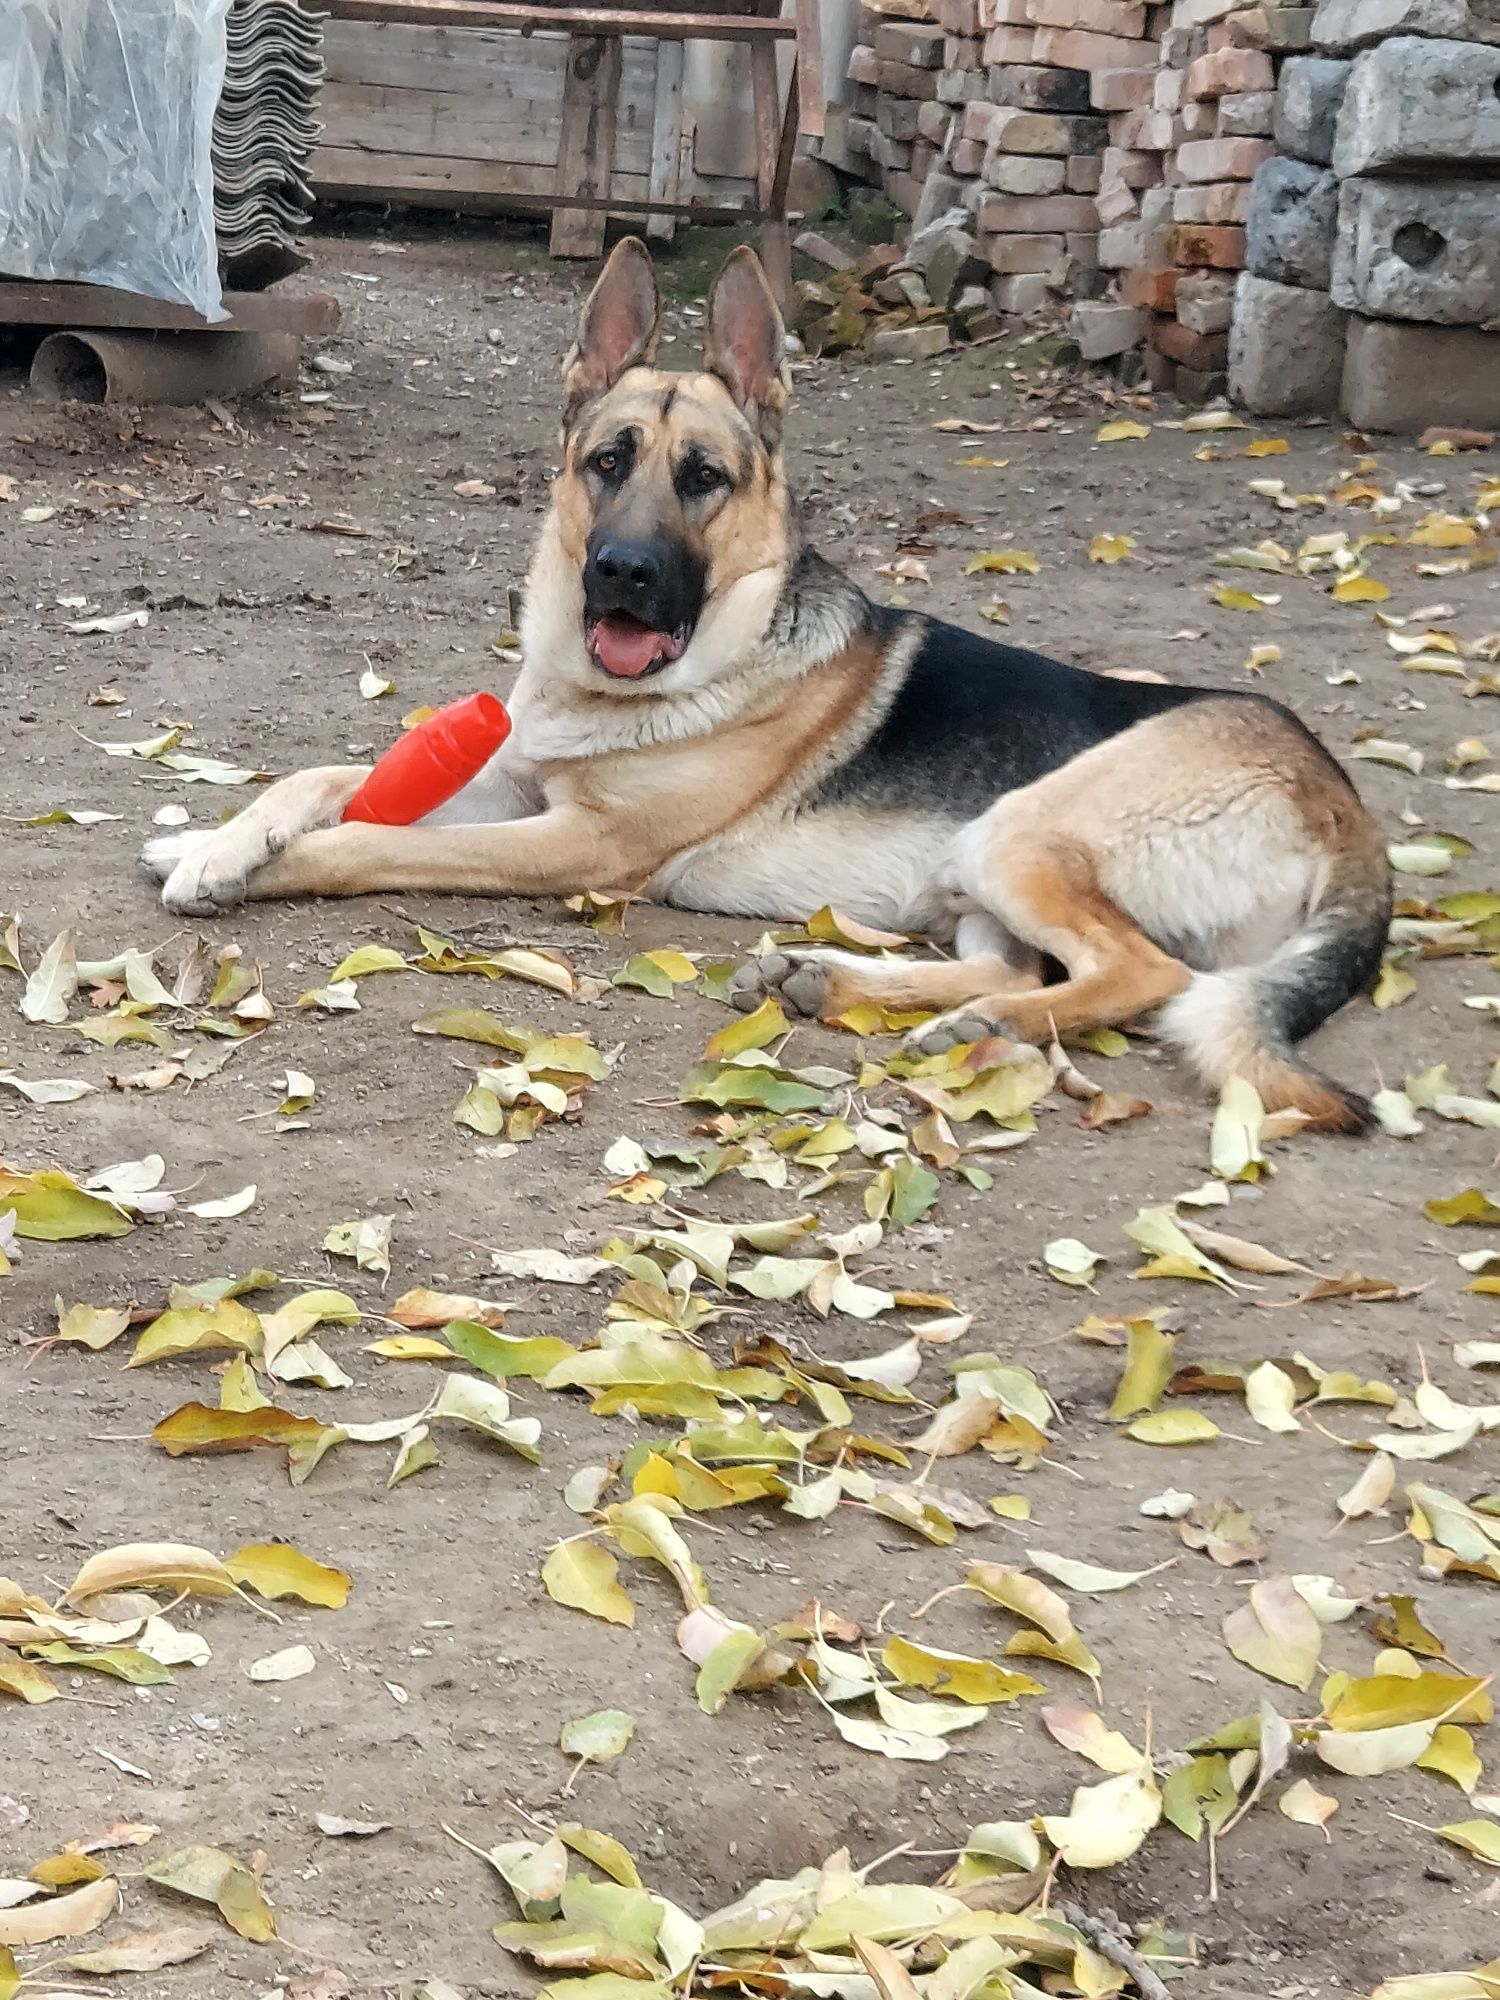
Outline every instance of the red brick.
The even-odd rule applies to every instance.
[[[1059,231],[1097,231],[1098,221],[1096,207],[1091,195],[1065,194],[1030,196],[988,195],[980,205],[977,220],[979,230],[985,235],[1006,234],[1032,234]]]
[[[1003,115],[1002,108],[986,101],[974,101],[965,106],[962,114],[961,135],[963,139],[987,145],[998,128],[999,121]]]
[[[1116,114],[1110,121],[1110,145],[1121,150],[1160,153],[1169,149],[1172,141],[1173,112],[1143,108]]]
[[[1174,393],[1176,381],[1176,364],[1149,343],[1142,353],[1148,382],[1157,393]]]
[[[1246,222],[1250,205],[1251,182],[1226,182],[1177,188],[1174,194],[1173,217],[1175,222],[1190,224],[1241,224]]]
[[[1226,30],[1232,45],[1245,48],[1265,48],[1272,28],[1266,7],[1254,6],[1244,8],[1229,17],[1220,25]]]
[[[1187,142],[1215,137],[1218,130],[1217,100],[1191,100],[1185,102],[1173,116],[1172,126],[1171,149],[1175,151]]]
[[[983,166],[986,148],[983,142],[965,138],[952,142],[950,149],[950,163],[953,174],[964,178],[970,178],[978,176]]]
[[[1033,28],[1008,25],[995,25],[987,32],[983,49],[984,61],[990,68],[1014,64],[1028,64],[1032,62],[1037,31]]]
[[[878,83],[879,65],[873,48],[867,45],[856,45],[851,52],[845,72],[846,79],[852,83],[874,86]]]
[[[941,63],[944,28],[937,23],[893,22],[886,21],[878,28],[874,40],[875,52],[882,62],[889,61],[922,68],[938,68]]]
[[[1066,186],[1069,192],[1096,194],[1102,185],[1102,162],[1098,156],[1076,155],[1066,161]]]
[[[1154,322],[1150,335],[1150,342],[1157,352],[1166,355],[1176,363],[1206,373],[1222,369],[1227,365],[1228,337],[1226,333],[1206,334],[1196,333],[1173,318],[1162,317]]]
[[[1065,252],[1064,240],[1061,234],[1045,234],[1023,235],[996,235],[987,239],[986,250],[991,266],[1000,275],[1048,271],[1062,262]]]
[[[1204,55],[1190,65],[1187,72],[1187,94],[1195,100],[1271,90],[1274,86],[1274,73],[1270,58],[1261,50],[1226,46],[1215,53]]]
[[[1126,305],[1169,314],[1174,311],[1179,274],[1177,270],[1152,270],[1137,268],[1122,273],[1119,294]]]
[[[1099,69],[1092,73],[1090,88],[1092,104],[1100,111],[1116,113],[1150,106],[1155,72],[1148,68]]]
[[[1128,0],[1027,0],[1028,18],[1038,26],[1063,29],[1077,29],[1134,40],[1143,36],[1145,25],[1145,8],[1143,4],[1128,4]]]
[[[978,0],[938,0],[937,12],[939,21],[949,36],[975,37],[980,33],[980,13]]]
[[[1111,145],[1104,150],[1101,163],[1103,180],[1107,182],[1117,180],[1134,189],[1139,189],[1159,185],[1162,177],[1161,159],[1157,153],[1131,150]]]
[[[1034,59],[1037,63],[1088,71],[1114,67],[1140,66],[1155,63],[1158,51],[1156,42],[1136,40],[1080,29],[1041,27],[1035,31]]]
[[[1171,236],[1174,262],[1180,267],[1207,267],[1236,270],[1243,268],[1245,257],[1245,231],[1242,226],[1218,225],[1175,224]]]
[[[1266,140],[1253,138],[1213,138],[1189,141],[1178,149],[1177,166],[1183,180],[1196,183],[1252,178],[1260,165],[1274,154],[1274,146]]]

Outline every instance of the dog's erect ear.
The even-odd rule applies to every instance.
[[[650,253],[638,237],[624,237],[611,254],[584,307],[575,344],[564,363],[565,400],[564,425],[569,426],[585,403],[606,392],[628,368],[653,360],[659,335],[661,306]]]
[[[758,256],[745,245],[733,251],[715,279],[707,300],[704,351],[707,369],[724,383],[769,450],[777,449],[791,385],[785,359],[785,335],[782,319]]]

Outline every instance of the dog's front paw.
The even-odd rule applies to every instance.
[[[233,821],[227,827],[168,835],[150,840],[143,851],[144,866],[164,883],[161,902],[171,911],[182,916],[212,917],[242,901],[251,878],[276,850],[263,838],[246,841]]]
[[[816,957],[775,952],[751,960],[730,977],[727,990],[730,1003],[741,1012],[750,1012],[767,997],[778,997],[792,1013],[816,1019],[821,1014],[828,991],[831,967]]]

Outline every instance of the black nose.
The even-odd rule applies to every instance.
[[[650,601],[660,590],[666,573],[660,555],[644,543],[619,541],[602,545],[594,553],[593,566],[597,580],[619,599],[619,608],[630,608]]]

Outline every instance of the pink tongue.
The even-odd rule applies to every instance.
[[[623,614],[613,614],[600,620],[594,632],[594,651],[601,666],[613,676],[634,678],[641,676],[661,657],[669,651],[669,636],[656,631]]]

